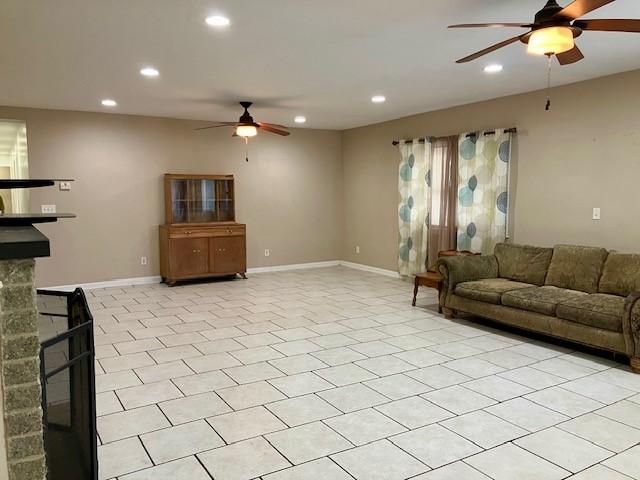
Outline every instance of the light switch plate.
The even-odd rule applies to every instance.
[[[55,214],[56,212],[56,205],[41,205],[41,212],[44,214]]]
[[[601,218],[601,212],[600,208],[596,208],[598,207],[594,208],[593,209],[592,219],[594,220],[600,220]]]

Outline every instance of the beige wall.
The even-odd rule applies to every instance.
[[[40,227],[51,238],[52,258],[38,260],[38,285],[43,286],[158,275],[157,224],[164,222],[161,175],[166,172],[229,173],[236,175],[237,219],[248,227],[248,264],[253,267],[342,259],[396,271],[397,231],[397,187],[398,149],[390,144],[392,140],[428,135],[438,136],[499,127],[517,126],[516,183],[512,192],[514,219],[512,227],[514,241],[542,245],[564,242],[597,245],[633,252],[640,251],[640,225],[637,216],[640,171],[639,70],[554,89],[552,111],[544,112],[545,92],[536,92],[418,115],[342,132],[296,129],[288,139],[264,134],[250,143],[250,163],[244,162],[244,145],[224,129],[196,132],[192,129],[202,123],[160,118],[0,107],[0,118],[27,120],[31,178],[69,176],[76,179],[71,192],[48,188],[32,192],[32,208],[38,210],[41,204],[57,204],[58,210],[78,213],[78,218]],[[593,206],[602,208],[601,221],[590,220]],[[140,266],[142,255],[149,257],[149,266]],[[264,248],[270,248],[271,257],[263,257]]]
[[[536,92],[422,114],[344,132],[342,155],[344,178],[344,238],[342,259],[392,270],[397,270],[397,173],[399,158],[398,148],[391,145],[392,139],[448,135],[467,131],[517,126],[517,174],[514,204],[514,241],[539,245],[570,243],[593,245],[640,253],[640,224],[638,220],[640,173],[640,70],[631,72],[552,89],[552,111],[544,111],[545,92]],[[593,206],[601,208],[602,221],[591,220]],[[360,245],[361,254],[355,254],[355,245]]]
[[[338,259],[340,254],[342,208],[341,133],[297,128],[288,138],[263,134],[250,142],[249,163],[244,161],[244,143],[225,128],[194,133],[193,128],[203,123],[159,118],[1,107],[0,118],[27,120],[31,178],[70,177],[76,179],[70,192],[63,192],[51,187],[32,191],[31,206],[38,212],[41,204],[56,204],[59,212],[71,211],[79,218],[42,226],[41,230],[51,238],[52,257],[38,260],[38,285],[46,286],[124,278],[158,275],[158,224],[164,222],[162,175],[166,172],[183,173],[235,174],[237,221],[247,224],[249,267],[302,263]],[[148,256],[149,266],[140,266],[140,256]],[[265,248],[270,248],[270,257],[263,257]]]

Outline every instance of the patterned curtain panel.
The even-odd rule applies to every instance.
[[[399,187],[400,199],[398,212],[399,216],[399,246],[398,263],[399,273],[404,276],[409,276],[426,270],[425,266],[427,254],[428,226],[428,215],[431,195],[430,180],[431,150],[429,140],[421,141],[416,139],[411,143],[401,142],[399,146],[402,157],[399,168]]]
[[[459,167],[457,221],[458,227],[458,250],[469,250],[486,254],[492,254],[495,244],[504,241],[507,235],[508,201],[508,181],[512,134],[502,129],[496,129],[495,133],[475,132],[469,136],[463,133],[459,138]]]

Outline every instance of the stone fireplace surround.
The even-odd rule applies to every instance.
[[[0,478],[12,480],[45,480],[46,472],[43,438],[39,352],[38,319],[34,281],[35,259],[0,260],[0,415],[3,421],[0,421]]]

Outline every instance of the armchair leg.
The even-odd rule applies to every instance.
[[[446,319],[454,319],[455,317],[455,311],[452,309],[446,307],[442,307],[442,310]]]
[[[416,304],[416,300],[419,286],[419,281],[417,275],[414,282],[414,289],[413,294],[412,305],[414,308]]]
[[[637,374],[640,374],[640,357],[631,357],[630,360],[630,366],[633,372]]]

